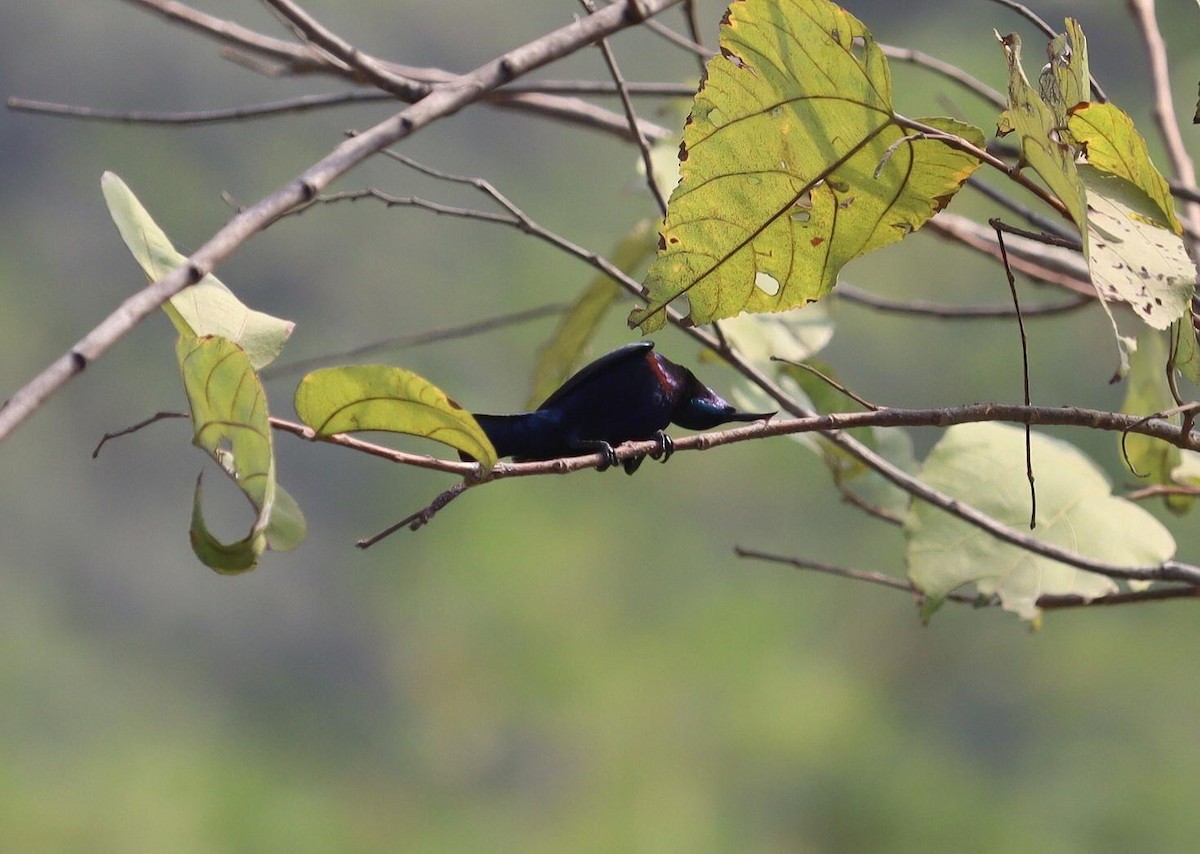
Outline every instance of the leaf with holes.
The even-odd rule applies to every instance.
[[[1045,558],[995,538],[980,529],[922,501],[914,501],[905,522],[909,578],[928,597],[922,612],[927,619],[953,590],[973,582],[983,596],[997,595],[1003,607],[1029,621],[1038,618],[1037,597],[1043,594],[1075,594],[1091,599],[1117,590],[1112,579]],[[1119,564],[1147,566],[1163,562],[1175,554],[1175,542],[1164,526],[1139,506],[1112,495],[1109,481],[1095,464],[1071,444],[1036,433],[1030,437],[1034,472],[1054,475],[1037,479],[1037,527],[1032,536],[1081,555]],[[919,479],[956,499],[965,501],[1016,530],[1028,527],[1030,493],[1026,477],[1025,430],[995,423],[963,424],[949,428],[923,463]]]
[[[253,368],[260,369],[275,359],[294,328],[294,323],[248,308],[215,276],[207,275],[198,283],[182,290],[162,306],[180,334],[184,336],[217,335],[237,343],[249,355]],[[102,191],[111,216],[123,240],[150,281],[155,281],[187,261],[187,257],[179,253],[126,184],[115,173],[105,172],[101,180]]]
[[[1078,172],[1087,190],[1088,208],[1087,232],[1088,262],[1093,283],[1104,299],[1126,302],[1144,322],[1155,329],[1165,329],[1189,311],[1197,271],[1181,238],[1169,229],[1156,224],[1154,216],[1161,216],[1155,203],[1139,188],[1125,179],[1105,173],[1086,165],[1079,165]]]
[[[265,394],[247,354],[237,344],[218,336],[180,336],[176,346],[177,359],[191,411],[194,432],[193,443],[207,452],[241,489],[256,510],[256,517],[246,538],[230,544],[221,543],[209,532],[201,510],[201,482],[197,480],[192,520],[191,539],[195,553],[208,567],[228,575],[252,569],[265,549],[286,550],[298,546],[305,536],[304,519],[296,502],[277,487],[272,439]]]
[[[486,471],[496,463],[495,450],[475,419],[427,380],[407,370],[385,365],[359,365],[321,369],[307,374],[297,388],[294,404],[300,419],[320,435],[368,431],[384,431],[424,437],[451,446],[477,460]]]
[[[778,312],[818,300],[832,289],[840,269],[851,259],[904,238],[945,206],[979,164],[975,158],[952,148],[941,139],[946,134],[983,146],[983,135],[977,128],[947,119],[923,119],[937,131],[934,135],[911,134],[893,116],[890,74],[886,60],[867,29],[855,18],[827,0],[798,0],[784,4],[767,0],[747,0],[731,4],[720,33],[721,53],[708,62],[705,80],[695,98],[680,151],[681,174],[660,232],[659,251],[644,280],[649,304],[629,316],[646,334],[663,326],[667,304],[686,295],[690,322],[699,325],[743,312]]]
[[[1067,106],[1062,95],[1052,95],[1049,104],[1029,83],[1021,63],[1021,39],[1015,34],[1001,36],[997,33],[1008,68],[1008,105],[999,135],[1012,131],[1017,133],[1022,161],[1034,170],[1067,208],[1073,221],[1080,227],[1086,222],[1086,200],[1084,188],[1075,171],[1075,149],[1065,135]],[[1040,79],[1041,89],[1049,94],[1057,84],[1059,78],[1074,78],[1078,73],[1061,68],[1057,74],[1045,75]],[[1062,64],[1086,67],[1087,59],[1085,46],[1081,45],[1061,60]],[[1051,103],[1058,105],[1059,112],[1052,108]]]

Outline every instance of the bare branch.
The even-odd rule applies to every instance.
[[[630,128],[642,158],[647,185],[659,208],[660,215],[665,217],[667,212],[667,201],[662,192],[656,179],[653,161],[648,141],[640,129],[639,122],[614,54],[606,39],[600,39],[597,43],[615,85]],[[579,0],[589,13],[595,13],[596,7],[592,0]]]
[[[248,67],[254,64],[246,56],[258,58],[256,68],[264,72],[263,61],[268,62],[271,73],[336,75],[358,83],[382,83],[321,49],[269,37],[228,21],[196,10],[177,0],[125,0],[142,8],[159,13],[172,22],[184,25],[227,46],[226,57]],[[573,98],[529,92],[486,92],[483,99],[498,107],[518,109],[616,134],[625,139],[631,139],[628,128],[619,116],[598,106]],[[407,87],[411,95],[402,99],[412,101],[422,97],[421,90],[437,85],[453,84],[463,77],[441,69],[413,67],[374,59],[376,71],[396,84],[387,91],[400,96]],[[670,136],[670,131],[652,123],[642,122],[642,132],[653,140]],[[652,4],[652,12],[660,11],[660,2]]]
[[[1058,285],[1081,295],[1095,298],[1095,289],[1090,280],[1086,263],[1078,252],[1046,245],[1045,239],[1035,241],[1019,238],[1007,242],[1007,249],[1012,267],[1032,279]],[[973,249],[999,260],[999,248],[993,231],[988,227],[960,215],[943,211],[923,226],[932,232],[957,241]]]
[[[163,112],[159,111],[115,111],[12,97],[8,99],[7,106],[16,111],[86,120],[133,124],[199,125],[267,118],[289,113],[301,113],[319,109],[365,103],[395,100],[390,94],[371,90],[324,94],[307,95],[281,101],[216,110]]]
[[[319,194],[330,183],[379,150],[410,135],[437,120],[453,114],[504,83],[678,3],[683,0],[639,0],[635,3],[614,5],[540,37],[493,60],[458,78],[456,84],[438,88],[426,97],[339,146],[284,187],[236,215],[196,251],[187,262],[124,301],[114,312],[18,391],[0,409],[0,441],[35,412],[48,399],[169,298],[210,273],[244,243],[288,211]]]
[[[1065,218],[1069,219],[1069,213],[1063,202],[1040,185],[1025,176],[1016,166],[1010,165],[986,150],[979,148],[967,140],[912,119],[893,113],[893,118],[900,126],[921,132],[931,139],[937,139],[951,147],[975,157],[1006,175],[1059,213]]]
[[[111,440],[134,433],[161,420],[186,418],[190,417],[188,413],[169,411],[161,411],[149,417],[128,427],[115,431],[105,433],[93,450],[91,455],[93,459],[98,458],[100,452],[105,445]]]
[[[1166,47],[1157,23],[1154,0],[1128,0],[1143,39],[1150,66],[1154,91],[1153,114],[1168,153],[1174,174],[1184,188],[1196,191],[1195,167],[1186,150],[1175,115],[1170,84]],[[1200,258],[1200,208],[1200,202],[1189,200],[1184,204],[1185,218],[1192,236],[1192,258]]]
[[[1105,606],[1200,597],[1200,586],[1172,586],[1136,591],[1123,591],[1089,599],[1075,594],[1045,594],[1036,598],[1036,606],[1044,610],[1059,610],[1078,607]],[[737,556],[787,565],[797,569],[813,571],[890,588],[912,594],[919,600],[925,595],[910,582],[879,572],[835,566],[810,560],[767,553],[738,546],[733,550]],[[951,591],[946,597],[947,601],[979,607],[995,607],[1001,604],[997,596],[988,597]]]
[[[918,300],[897,300],[877,295],[844,281],[839,281],[834,293],[838,298],[874,309],[886,312],[913,315],[945,320],[1008,319],[1015,316],[1015,310],[1009,305],[969,305],[957,306]],[[1071,312],[1093,303],[1094,299],[1078,296],[1069,301],[1023,308],[1025,318],[1037,316],[1051,316]]]
[[[272,364],[258,373],[263,381],[304,373],[319,367],[384,352],[393,352],[431,343],[472,336],[513,325],[562,313],[569,305],[565,303],[554,303],[469,323],[450,326],[394,337],[339,353],[283,364]]]
[[[1058,35],[1057,31],[1026,6],[1013,0],[991,0],[1013,10],[1039,28],[1049,39],[1053,39]],[[1094,76],[1090,75],[1090,83],[1092,91],[1099,101],[1108,101],[1107,96]]]
[[[1004,96],[998,91],[968,74],[956,66],[935,57],[916,50],[881,43],[877,45],[885,56],[929,69],[970,91],[996,107],[1003,108],[1006,103]]]
[[[385,91],[392,93],[402,100],[411,102],[425,97],[431,90],[431,85],[396,73],[379,60],[362,52],[322,25],[314,18],[290,0],[264,0],[289,22],[308,40],[351,69],[362,79]]]

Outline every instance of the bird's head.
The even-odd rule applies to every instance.
[[[672,419],[675,424],[690,430],[705,430],[726,423],[735,421],[746,422],[769,419],[776,413],[749,413],[740,411],[698,380],[691,372],[687,371],[683,402]]]

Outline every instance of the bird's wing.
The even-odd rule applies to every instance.
[[[644,358],[654,347],[654,341],[636,341],[609,352],[581,369],[569,378],[537,408],[542,409],[554,406],[566,396],[595,378],[610,370],[616,365],[635,358]]]

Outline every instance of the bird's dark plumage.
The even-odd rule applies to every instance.
[[[691,371],[654,352],[654,342],[642,341],[624,346],[605,355],[578,371],[533,412],[505,415],[474,415],[501,457],[511,456],[518,461],[540,460],[603,451],[611,462],[615,462],[613,446],[627,441],[660,438],[663,446],[661,456],[670,455],[670,440],[662,431],[671,423],[693,430],[703,430],[732,421],[752,421],[771,417],[772,413],[742,413],[698,380]],[[641,462],[640,458],[625,461],[626,472],[632,473]]]

